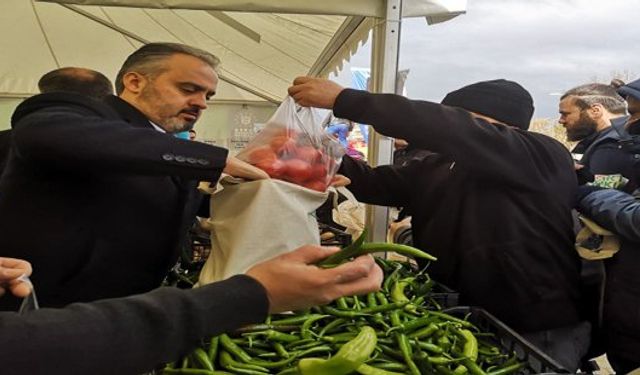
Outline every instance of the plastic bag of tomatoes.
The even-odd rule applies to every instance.
[[[273,178],[284,180],[310,189],[322,192],[326,190],[339,167],[340,160],[344,154],[344,149],[338,142],[324,131],[322,124],[322,116],[317,109],[298,106],[291,97],[287,97],[280,106],[261,132],[250,141],[244,150],[239,153],[237,157],[265,171]]]

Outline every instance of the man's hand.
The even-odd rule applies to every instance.
[[[297,77],[294,81],[292,86],[287,90],[289,94],[300,106],[315,107],[320,108],[333,109],[337,97],[344,89],[343,87],[329,80],[310,77]]]
[[[12,258],[4,258],[0,257],[0,295],[5,294],[7,287],[16,297],[25,297],[31,293],[31,285],[19,279],[23,275],[30,276],[32,272],[31,264],[26,261]]]
[[[342,187],[347,186],[351,184],[351,180],[347,177],[343,175],[339,174],[336,174],[332,179],[330,183],[330,186],[337,187]]]
[[[334,268],[327,269],[319,268],[313,264],[341,250],[337,248],[327,248],[311,245],[307,245],[290,252],[256,265],[245,273],[261,283],[267,291],[270,304],[270,313],[297,310],[317,305],[326,304],[340,297],[368,293],[379,290],[383,277],[382,271],[377,265],[371,256],[363,256]]]
[[[232,176],[246,179],[251,180],[268,179],[269,175],[262,170],[252,165],[234,157],[231,156],[227,158],[227,162],[223,172]]]

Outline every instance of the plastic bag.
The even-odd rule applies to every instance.
[[[284,180],[316,191],[325,192],[338,169],[341,159],[345,152],[340,143],[325,132],[322,126],[321,114],[315,109],[296,105],[291,97],[287,97],[280,106],[261,132],[249,142],[245,149],[238,154],[238,158],[258,167],[266,172],[273,178]]]
[[[354,195],[345,187],[337,187],[335,192],[339,193],[347,198],[346,200],[338,204],[338,197],[336,193],[334,196],[334,200],[333,204],[332,217],[334,222],[346,228],[345,232],[350,234],[354,240],[360,236],[364,230],[365,224],[365,207],[363,203],[358,202]]]

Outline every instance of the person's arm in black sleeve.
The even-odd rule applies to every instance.
[[[72,171],[76,173],[103,174],[171,175],[192,179],[215,181],[225,166],[228,150],[198,142],[193,142],[158,132],[151,128],[141,128],[133,127],[124,121],[105,118],[76,107],[60,106],[40,109],[16,120],[13,125],[14,143],[17,156],[26,162],[47,165],[60,169]]]
[[[623,192],[611,189],[594,190],[582,198],[578,203],[578,210],[606,229],[610,230],[631,241],[640,242],[640,202],[631,195]]]
[[[626,178],[633,175],[634,156],[631,152],[611,146],[613,147],[601,147],[594,149],[589,158],[589,169],[592,174],[604,175],[619,174],[624,175]]]
[[[62,309],[42,309],[23,315],[10,312],[0,312],[0,353],[1,373],[6,375],[19,374],[137,374],[148,371],[157,365],[175,360],[194,349],[202,339],[233,330],[247,324],[259,322],[266,317],[269,307],[266,291],[260,283],[248,276],[240,275],[223,281],[190,290],[182,290],[174,288],[161,288],[146,294],[125,298],[70,305]]]
[[[560,168],[564,168],[570,159],[568,152],[557,142],[545,136],[536,137],[526,134],[521,130],[502,125],[493,125],[483,120],[476,120],[467,111],[434,103],[408,99],[399,95],[387,94],[376,94],[345,88],[338,96],[334,105],[334,112],[337,116],[372,125],[381,134],[406,140],[415,147],[425,149],[445,155],[476,174],[491,180],[505,181],[526,186],[531,186],[548,176],[541,175],[547,170],[556,171],[558,161],[562,160]],[[537,168],[542,162],[548,168]]]
[[[410,183],[409,179],[415,170],[418,163],[411,163],[407,166],[403,167],[389,166],[381,166],[374,168],[370,167],[365,163],[354,159],[348,156],[344,156],[338,173],[342,174],[349,178],[351,182],[347,187],[359,201],[371,204],[386,206],[405,206],[410,198]]]

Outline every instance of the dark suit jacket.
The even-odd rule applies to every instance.
[[[33,279],[40,302],[45,306],[59,306],[76,301],[88,301],[145,292],[159,286],[166,272],[176,262],[180,239],[193,219],[198,202],[194,185],[199,180],[216,180],[225,165],[227,150],[197,142],[186,141],[154,130],[145,116],[127,103],[116,97],[107,98],[106,105],[74,94],[53,93],[34,96],[21,104],[12,117],[13,134],[12,149],[5,172],[0,180],[0,247],[2,255],[26,259],[34,265]]]
[[[0,131],[0,177],[7,163],[10,148],[11,140],[11,133],[12,135],[11,129]]]

